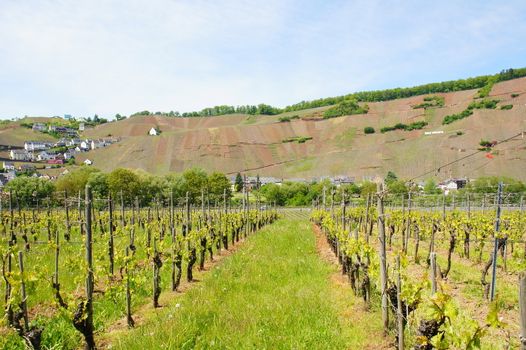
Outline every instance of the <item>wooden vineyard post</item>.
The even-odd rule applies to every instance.
[[[442,220],[445,221],[446,215],[446,205],[445,194],[443,194],[442,199]]]
[[[190,240],[188,240],[188,250],[189,252],[187,270],[187,281],[192,283],[193,279],[193,266],[195,263],[197,258],[196,255],[196,248],[192,244]],[[186,192],[186,211],[185,228],[185,232],[186,232],[185,236],[188,237],[191,231],[191,216],[190,203],[189,192]]]
[[[159,302],[158,302],[161,291],[160,284],[160,268],[162,264],[161,258],[159,253],[157,249],[157,237],[154,237],[153,240],[153,308],[159,308]]]
[[[68,242],[69,241],[71,233],[70,231],[71,229],[69,214],[68,197],[67,190],[66,192],[65,190],[64,195],[65,193],[64,204],[66,219],[66,229],[65,238]]]
[[[386,253],[385,230],[385,223],[383,197],[384,196],[383,189],[383,184],[378,184],[378,205],[378,225],[380,249],[380,266],[381,280],[382,316],[384,335],[387,335],[389,322],[388,313],[387,276]]]
[[[6,284],[5,293],[5,307],[7,318],[9,325],[13,325],[13,312],[10,301],[11,297],[12,288],[11,284],[8,279],[5,279]],[[10,238],[8,242],[9,250],[14,246],[14,238],[15,240],[14,231],[14,220],[13,201],[12,199],[13,195],[11,189],[9,192],[9,200],[10,222]],[[10,251],[9,251],[7,255],[7,272],[10,276],[12,269],[12,255]]]
[[[114,274],[114,239],[113,218],[113,202],[111,194],[111,192],[108,197],[109,220],[109,243],[108,241],[109,249],[109,258],[110,262],[109,271],[112,277]]]
[[[121,189],[120,193],[120,197],[121,215],[121,227],[124,227],[126,223],[125,220],[125,214],[124,201],[123,192]]]
[[[404,238],[403,249],[405,254],[407,255],[408,249],[409,239],[411,232],[411,207],[412,203],[411,198],[411,192],[408,193],[407,212],[406,233]]]
[[[228,243],[227,224],[227,220],[226,222],[228,208],[227,207],[227,202],[226,189],[224,189],[223,196],[223,202],[224,206],[223,210],[225,219],[220,222],[220,238],[222,241],[225,250],[228,250]],[[221,244],[219,244],[219,252],[221,252]]]
[[[431,251],[430,255],[430,259],[431,279],[431,291],[433,296],[436,293],[437,289],[437,280],[436,275],[437,271],[436,258],[436,253]]]
[[[327,210],[326,201],[326,188],[324,185],[323,187],[322,202],[323,206],[323,210],[325,211]]]
[[[134,326],[134,321],[132,317],[131,308],[131,292],[130,288],[129,267],[128,269],[129,261],[129,247],[126,247],[125,273],[126,275],[126,302],[127,324],[129,328],[135,327]]]
[[[57,300],[57,301],[61,307],[67,308],[67,305],[63,300],[60,293],[59,272],[59,263],[60,243],[58,231],[56,235],[55,233],[55,251],[54,272],[52,286],[55,291],[55,296]]]
[[[404,350],[404,333],[403,314],[402,310],[401,291],[402,284],[401,281],[401,272],[400,259],[400,255],[398,255],[396,260],[397,268],[397,318],[398,340],[398,350]]]
[[[520,341],[521,345],[520,350],[526,350],[526,273],[522,272],[519,276],[519,299],[520,321]]]
[[[79,310],[75,313],[74,322],[75,327],[83,333],[86,343],[86,349],[90,350],[95,349],[95,345],[93,331],[94,331],[93,320],[93,291],[94,287],[93,264],[92,237],[92,195],[90,186],[86,184],[85,193],[85,209],[86,231],[86,239],[85,244],[87,268],[86,285],[86,299],[85,310],[81,302],[79,306]],[[85,318],[83,315],[82,309],[85,313]]]
[[[496,288],[496,277],[497,261],[499,241],[498,234],[500,230],[501,203],[502,193],[502,189],[503,185],[502,182],[499,182],[497,194],[497,208],[495,226],[495,234],[493,254],[492,269],[492,276],[490,288],[490,301],[494,300]]]
[[[368,219],[370,218],[370,210],[372,199],[371,193],[370,192],[367,196],[367,201],[366,216],[365,223],[366,221],[365,232],[366,242],[369,243],[369,239],[371,234],[372,234],[373,224],[372,220]],[[368,226],[368,225],[370,225],[369,229]]]
[[[24,324],[24,328],[27,332],[29,329],[29,324],[27,308],[27,297],[25,288],[24,273],[23,256],[23,252],[19,250],[18,255],[19,265],[19,269],[21,277],[21,295],[22,299],[21,302],[21,306],[23,314]]]

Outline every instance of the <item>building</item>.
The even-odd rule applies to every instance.
[[[28,151],[24,150],[11,150],[10,153],[10,159],[20,161],[28,161],[32,160],[32,156]]]
[[[46,130],[46,125],[43,123],[34,123],[32,127],[33,132],[34,131],[38,131],[41,132]]]
[[[102,140],[92,140],[91,143],[91,150],[94,150],[98,148],[102,148],[107,146],[109,144]]]
[[[51,154],[45,151],[42,151],[37,155],[36,160],[39,161],[47,161],[54,158]]]
[[[24,145],[24,149],[29,152],[36,151],[45,150],[51,147],[53,145],[51,144],[46,142],[40,141],[25,141]]]
[[[47,164],[51,164],[58,165],[64,164],[64,160],[62,159],[51,159],[47,161]]]
[[[445,181],[438,184],[438,188],[439,188],[443,191],[445,195],[448,195],[451,191],[455,191],[459,189],[463,188],[467,185],[468,181],[467,179],[449,179]]]
[[[0,175],[0,188],[2,188],[7,184],[9,180],[8,179],[5,175],[1,174]]]
[[[89,159],[87,159],[83,162],[84,164],[89,166],[93,164],[93,162]]]
[[[87,151],[91,149],[91,140],[84,140],[80,142],[80,149],[84,151]]]
[[[15,170],[15,166],[14,163],[10,162],[5,162],[4,160],[3,165],[3,169],[7,171],[13,171]]]
[[[75,146],[80,144],[81,142],[81,140],[77,138],[71,138],[66,141],[66,146],[69,147]]]
[[[54,147],[63,147],[67,145],[68,140],[63,138],[62,138],[54,144]]]
[[[151,136],[156,136],[160,133],[157,128],[152,127],[149,132],[148,134]]]
[[[79,123],[79,127],[78,130],[80,131],[84,131],[85,129],[85,124],[83,123]]]
[[[75,158],[75,156],[78,152],[74,149],[70,149],[63,153],[63,156],[66,161],[67,160],[74,158]]]

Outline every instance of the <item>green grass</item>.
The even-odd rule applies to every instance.
[[[282,219],[278,223],[264,229],[249,239],[241,249],[208,274],[200,284],[185,294],[179,296],[143,326],[114,341],[113,348],[124,349],[166,348],[189,349],[197,348],[244,349],[335,349],[354,348],[350,345],[353,340],[360,342],[367,338],[362,327],[343,329],[338,311],[348,306],[349,300],[335,295],[329,278],[334,268],[321,260],[317,255],[314,236],[307,220]]]

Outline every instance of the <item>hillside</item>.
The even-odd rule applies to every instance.
[[[512,110],[488,109],[475,110],[472,116],[448,125],[441,125],[444,116],[462,111],[474,100],[477,90],[437,94],[444,97],[444,106],[440,108],[416,109],[411,107],[423,102],[423,95],[390,101],[369,103],[369,113],[324,120],[308,120],[328,107],[287,113],[275,116],[228,115],[215,117],[173,118],[157,116],[139,116],[99,126],[84,133],[88,137],[122,136],[123,141],[108,148],[97,150],[89,154],[96,166],[104,170],[110,170],[116,167],[140,168],[159,174],[195,167],[218,170],[228,173],[244,172],[285,178],[345,174],[359,178],[382,175],[391,169],[404,178],[410,178],[476,151],[481,139],[500,140],[526,130],[526,77],[495,84],[488,98],[500,99],[499,105],[513,104]],[[439,179],[450,176],[506,175],[526,180],[526,147],[524,139],[519,137],[509,142],[496,146],[492,160],[481,153],[444,169],[437,175]],[[402,123],[408,124],[420,120],[430,123],[423,130],[394,131],[383,134],[379,133],[380,127]],[[286,138],[308,136],[313,139],[302,143],[293,142],[283,143]],[[277,120],[284,115],[298,115],[303,118],[281,123]],[[158,127],[163,133],[158,137],[146,136],[150,127]],[[365,135],[363,129],[367,126],[375,127],[377,133]],[[424,131],[445,131],[438,135],[424,135]]]
[[[158,174],[181,171],[192,166],[234,174],[238,172],[288,178],[307,178],[326,175],[349,175],[357,178],[383,176],[390,169],[402,177],[411,178],[472,153],[478,149],[480,140],[501,140],[526,130],[526,77],[494,84],[488,97],[500,100],[496,109],[475,109],[470,117],[442,126],[444,116],[460,112],[473,102],[478,90],[472,90],[435,94],[444,98],[444,107],[412,108],[422,102],[426,95],[369,104],[369,113],[323,120],[319,117],[328,106],[270,116],[258,116],[237,114],[224,116],[183,118],[156,116],[138,116],[98,126],[85,132],[84,137],[99,138],[110,135],[122,137],[122,141],[109,147],[93,151],[77,158],[81,161],[89,157],[99,169],[109,171],[117,167],[139,168]],[[518,137],[494,148],[492,158],[483,152],[456,163],[426,177],[436,175],[438,179],[456,176],[504,175],[526,180],[526,146],[524,138]],[[10,129],[0,130],[0,144],[20,144],[24,138],[38,138],[31,130],[11,126]],[[425,121],[429,124],[421,130],[405,131],[396,130],[382,134],[380,128],[400,123],[409,124],[416,121]],[[313,137],[303,143],[282,141],[295,137]],[[161,136],[147,136],[148,130],[154,126],[162,131]],[[279,117],[296,115],[300,117],[289,122],[279,122]],[[364,135],[365,126],[375,127],[376,133]],[[500,110],[501,105],[513,104],[512,110]],[[425,131],[443,131],[443,134],[425,135]]]

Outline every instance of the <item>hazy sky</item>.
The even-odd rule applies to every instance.
[[[344,94],[356,91],[406,86],[493,73],[505,68],[526,66],[526,1],[320,1],[266,0],[262,1],[92,0],[0,0],[0,118],[21,117],[25,115],[55,115],[72,114],[79,117],[97,114],[110,118],[117,113],[128,115],[139,110],[162,111],[189,111],[219,104],[233,105],[266,103],[281,107],[304,100]]]

